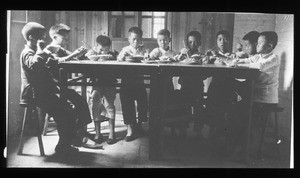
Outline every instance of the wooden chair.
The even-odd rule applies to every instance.
[[[24,103],[20,103],[21,106],[25,108],[24,116],[23,117],[22,124],[21,137],[19,143],[18,155],[22,155],[23,154],[24,140],[25,127],[26,121],[28,121],[32,118],[32,114],[34,114],[33,117],[35,126],[36,130],[36,136],[38,139],[40,154],[41,156],[45,156],[43,144],[40,128],[40,115],[39,115],[37,106],[33,104]]]
[[[262,156],[262,149],[264,141],[266,131],[267,125],[268,127],[268,122],[271,115],[273,112],[274,117],[275,127],[274,129],[275,139],[277,147],[277,152],[279,160],[281,159],[280,152],[280,141],[278,129],[278,113],[283,111],[284,109],[284,108],[277,105],[273,105],[270,107],[266,107],[262,108],[262,113],[261,113],[263,117],[262,120],[263,122],[261,135],[259,145],[258,151],[257,155],[260,160]]]

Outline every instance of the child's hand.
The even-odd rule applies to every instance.
[[[132,53],[128,52],[127,53],[126,51],[125,56],[129,57],[127,56],[131,57],[129,56],[134,56]]]
[[[195,54],[190,57],[196,60],[199,60],[201,57],[201,55],[199,54]]]
[[[184,48],[182,49],[181,49],[180,53],[183,54],[187,54],[188,53],[188,49]]]
[[[91,50],[88,51],[85,55],[86,57],[92,55],[97,55],[97,52],[96,51],[91,49]]]
[[[45,41],[41,40],[37,40],[37,51],[42,52],[45,47],[46,46]]]
[[[77,49],[73,52],[75,58],[76,57],[80,57],[87,52],[87,49],[82,46],[81,47]]]

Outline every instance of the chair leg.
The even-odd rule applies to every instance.
[[[43,129],[43,136],[46,136],[48,131],[48,128],[50,117],[47,113],[46,115]]]
[[[278,126],[278,121],[277,112],[274,113],[275,117],[275,136],[277,148],[278,159],[281,160],[280,147],[280,141],[281,141],[279,137]]]
[[[265,135],[265,130],[267,125],[268,117],[268,112],[264,112],[262,119],[263,119],[262,122],[263,122],[262,127],[260,140],[259,144],[258,153],[257,155],[258,159],[261,159],[262,155],[262,148]]]
[[[35,115],[34,119],[36,120],[35,124],[36,122],[36,128],[38,140],[40,152],[41,156],[45,156],[43,144],[42,139],[41,133],[40,129],[39,118],[38,110],[36,109]]]
[[[30,118],[31,116],[31,111],[32,113],[31,109],[30,109],[27,107],[26,106],[24,113],[22,125],[21,135],[19,143],[18,155],[21,155],[23,150],[24,142],[23,143],[25,129],[25,125],[27,118]]]

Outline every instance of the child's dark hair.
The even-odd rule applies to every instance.
[[[96,42],[102,46],[111,46],[111,39],[107,36],[103,35],[100,35],[96,38]]]
[[[242,39],[243,40],[248,40],[249,42],[253,44],[257,43],[257,41],[259,36],[259,32],[255,31],[252,31],[250,32],[245,35],[244,36]]]
[[[144,32],[140,29],[142,28],[136,27],[131,27],[128,32],[130,33],[134,33],[137,34],[142,37],[143,33]]]
[[[187,42],[189,37],[192,36],[194,36],[195,37],[197,42],[200,43],[201,41],[201,36],[200,32],[196,31],[190,31],[186,36],[186,42]]]
[[[266,40],[268,43],[272,43],[273,45],[273,50],[276,46],[278,41],[278,36],[276,32],[272,31],[263,31],[265,32],[261,32],[259,36],[265,36]]]
[[[166,36],[169,38],[170,38],[170,34],[169,30],[165,29],[160,30],[157,34],[157,35],[161,35]]]
[[[23,26],[25,27],[23,27],[21,32],[24,38],[24,39],[28,41],[29,39],[30,34],[33,38],[38,39],[42,37],[43,33],[46,33],[46,28],[42,25],[38,23],[34,22],[28,22],[28,23]]]
[[[231,36],[229,32],[225,30],[222,30],[218,32],[216,36],[216,38],[220,35],[226,36],[225,37],[229,40],[231,40]]]

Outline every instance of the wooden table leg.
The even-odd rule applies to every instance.
[[[151,74],[150,87],[150,95],[149,99],[150,107],[149,131],[149,160],[158,160],[162,158],[163,134],[163,128],[161,114],[162,94],[163,96],[162,88],[164,80],[159,74],[153,74],[152,76]]]
[[[244,139],[245,137],[243,144],[243,148],[242,161],[246,163],[248,166],[250,163],[249,157],[250,153],[250,148],[251,130],[252,113],[253,93],[253,89],[254,81],[252,80],[247,80],[246,83],[247,81],[248,94],[245,99],[245,101],[249,101],[246,104],[246,108],[249,108],[245,111],[247,112],[246,115],[247,117],[245,121],[245,132]]]

